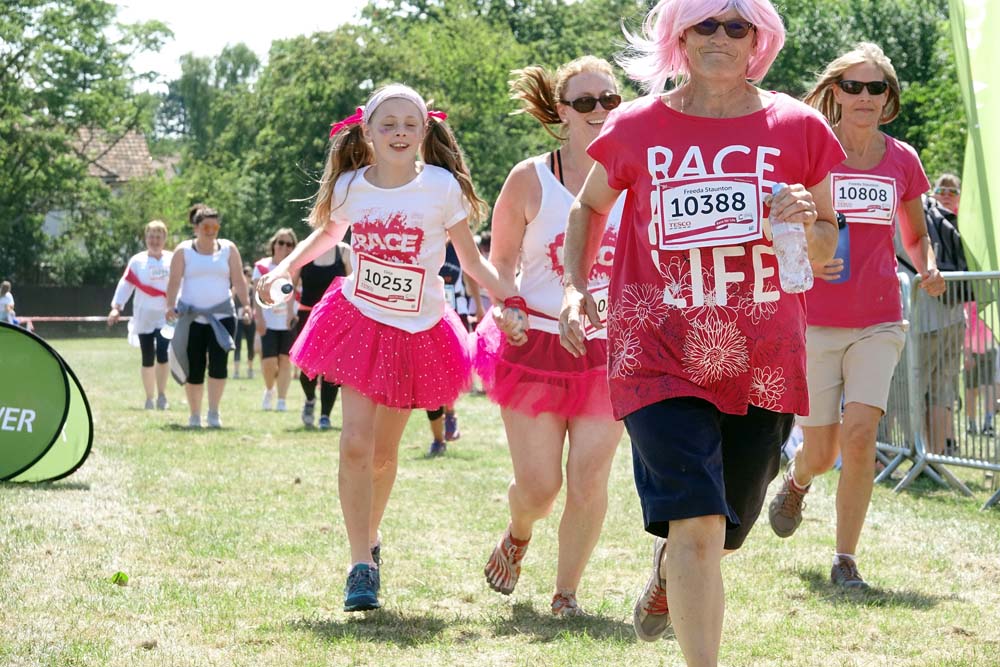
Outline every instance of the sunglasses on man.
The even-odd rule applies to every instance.
[[[888,83],[885,81],[871,81],[865,82],[853,80],[841,80],[836,83],[845,93],[852,95],[859,95],[865,87],[870,94],[876,96],[885,93],[888,88]]]
[[[742,39],[755,27],[751,22],[744,20],[736,20],[720,21],[713,18],[709,18],[692,26],[692,29],[698,34],[704,36],[710,36],[715,34],[720,26],[722,26],[727,36],[732,39]]]
[[[599,102],[603,109],[610,111],[618,107],[621,103],[622,99],[620,95],[611,93],[605,93],[596,98],[590,95],[582,96],[571,101],[563,99],[559,102],[570,106],[579,113],[588,113],[594,110]]]
[[[944,195],[959,196],[961,192],[960,189],[952,187],[937,187],[933,190],[935,195]]]

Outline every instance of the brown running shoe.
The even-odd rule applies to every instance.
[[[842,557],[838,557],[833,566],[831,572],[831,580],[834,585],[848,589],[855,590],[869,590],[869,585],[865,582],[861,576],[854,560],[849,558]]]
[[[560,590],[554,594],[551,604],[551,608],[552,614],[558,617],[572,617],[583,616],[586,614],[579,605],[574,591],[570,591]]]
[[[657,536],[654,541],[653,552],[653,567],[648,581],[636,601],[633,612],[633,627],[636,635],[641,641],[650,642],[657,641],[664,635],[671,625],[665,587],[666,581],[662,574],[662,562],[667,540]]]
[[[519,546],[513,543],[510,532],[509,527],[492,553],[486,566],[484,572],[487,582],[492,589],[504,595],[510,595],[513,591],[519,577],[521,568],[520,564],[524,557],[528,546],[527,541]]]
[[[791,536],[799,526],[802,520],[802,513],[805,505],[804,498],[810,487],[800,491],[792,482],[791,468],[785,475],[782,486],[769,505],[769,521],[773,531],[778,536],[784,538]]]

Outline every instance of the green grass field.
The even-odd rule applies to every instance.
[[[171,411],[143,412],[137,353],[122,340],[53,341],[75,369],[93,404],[96,434],[93,455],[75,475],[55,484],[34,486],[0,485],[0,665],[92,666],[521,665],[683,665],[676,642],[637,643],[630,627],[633,598],[647,577],[650,541],[642,531],[627,440],[622,441],[611,478],[611,501],[606,527],[578,593],[588,618],[556,620],[548,613],[555,571],[557,514],[538,524],[517,590],[509,599],[489,591],[481,572],[486,558],[506,524],[506,487],[511,469],[497,409],[480,396],[465,396],[458,405],[463,436],[442,459],[424,459],[429,433],[423,413],[414,413],[401,446],[399,476],[384,524],[383,611],[349,615],[341,611],[347,549],[336,493],[337,432],[304,431],[298,419],[302,396],[294,384],[288,414],[260,412],[261,380],[232,380],[222,403],[223,431],[188,432],[181,388],[170,386]],[[721,664],[729,666],[997,666],[1000,658],[1000,510],[978,511],[989,489],[980,473],[963,475],[978,496],[969,500],[921,481],[902,495],[877,487],[860,551],[862,573],[877,587],[869,594],[843,594],[827,584],[833,545],[834,473],[816,482],[800,532],[787,541],[774,537],[763,518],[742,551],[723,562],[728,596]],[[130,575],[126,587],[110,583],[117,570]]]

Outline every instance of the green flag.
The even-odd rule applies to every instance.
[[[950,0],[950,13],[957,68],[968,120],[968,135],[963,172],[963,183],[959,214],[960,226],[970,270],[981,271],[1000,271],[1000,240],[994,228],[994,220],[1000,220],[1000,41],[996,36],[1000,26],[1000,3],[995,0]]]

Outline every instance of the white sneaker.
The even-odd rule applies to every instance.
[[[265,390],[263,395],[262,406],[262,410],[269,411],[273,409],[275,394],[275,390]]]
[[[232,374],[233,379],[239,379],[240,377],[240,373],[239,369],[234,369],[233,376]]]
[[[206,419],[208,428],[215,428],[217,429],[222,428],[222,425],[219,412],[218,411],[208,410]]]
[[[286,400],[279,398],[276,405],[276,411],[281,412],[287,412]]]

